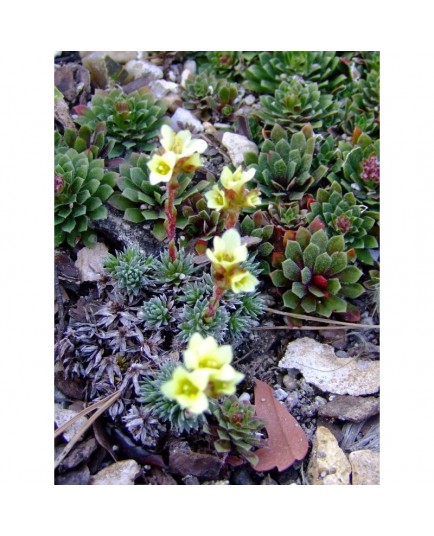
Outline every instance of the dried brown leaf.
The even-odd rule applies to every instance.
[[[275,467],[281,472],[291,466],[296,460],[300,460],[304,458],[308,450],[308,441],[306,435],[296,420],[289,412],[284,405],[274,398],[274,391],[270,386],[260,380],[256,380],[255,390],[254,388],[256,415],[264,421],[268,436],[268,445],[254,452],[259,459],[258,463],[253,468],[259,472],[271,470]]]

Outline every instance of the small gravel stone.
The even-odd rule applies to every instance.
[[[134,485],[134,481],[140,472],[140,465],[134,460],[129,459],[117,462],[101,470],[95,475],[91,477],[91,485]]]
[[[349,456],[349,460],[352,468],[352,485],[380,485],[380,457],[379,453],[371,450],[360,450],[351,452]]]
[[[274,395],[277,400],[281,401],[285,400],[288,396],[288,393],[282,389],[280,388],[276,390],[275,389]]]
[[[68,409],[63,408],[57,404],[55,404],[55,423],[58,429],[64,424],[77,415],[79,412]],[[70,441],[75,435],[78,431],[81,428],[87,423],[87,419],[84,415],[78,419],[78,420],[68,427],[62,435],[66,441]]]
[[[75,469],[66,473],[58,475],[55,479],[55,485],[88,485],[90,482],[90,472],[88,467],[85,463]]]
[[[159,67],[150,62],[137,60],[133,60],[126,62],[125,69],[134,77],[132,78],[137,79],[146,76],[149,78],[149,82],[163,78],[163,70]]]
[[[314,440],[310,459],[307,472],[309,480],[311,485],[349,485],[350,481],[351,465],[343,452],[340,448],[333,434],[327,428],[319,426],[317,430]]]
[[[176,110],[170,121],[171,123],[171,127],[176,131],[178,131],[187,128],[192,130],[193,132],[198,133],[203,131],[203,127],[201,123],[190,111],[180,107],[176,109]]]
[[[179,85],[173,82],[168,81],[164,80],[155,80],[150,83],[149,86],[155,99],[159,100],[168,95],[173,94],[177,95],[179,91]]]
[[[336,355],[337,357],[342,358],[347,357],[347,352],[342,350],[338,350],[336,353]]]
[[[378,392],[380,385],[380,366],[378,361],[349,358],[344,359],[336,357],[334,350],[331,346],[320,343],[313,339],[306,337],[302,337],[289,343],[284,356],[279,363],[279,367],[291,369],[296,368],[302,372],[305,380],[323,391],[342,395],[347,394],[355,396],[371,394]]]
[[[379,398],[373,397],[366,397],[342,396],[337,395],[330,401],[319,409],[319,415],[323,417],[334,418],[345,421],[360,422],[365,420],[370,417],[379,413],[380,405]]]
[[[222,139],[222,145],[226,148],[234,166],[239,166],[244,164],[244,154],[247,152],[252,152],[258,155],[258,148],[255,143],[254,143],[244,136],[242,135],[225,132]]]

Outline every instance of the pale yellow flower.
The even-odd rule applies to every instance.
[[[217,185],[214,185],[212,190],[207,192],[204,194],[207,201],[207,206],[212,209],[219,211],[227,207],[227,202],[226,197],[224,191],[219,189]]]
[[[246,207],[251,207],[253,208],[261,204],[261,199],[260,194],[258,190],[251,190],[247,195],[244,202]]]
[[[228,230],[220,237],[216,236],[213,242],[214,250],[207,249],[206,254],[213,264],[222,266],[226,270],[233,267],[246,260],[248,255],[247,248],[245,245],[241,245],[241,238],[238,232],[233,228]]]
[[[198,333],[196,333],[190,338],[187,349],[183,352],[184,362],[185,366],[189,369],[220,369],[232,361],[232,349],[230,345],[225,345],[219,346],[216,340],[211,336],[204,338]]]
[[[234,273],[230,278],[230,284],[231,288],[234,293],[247,292],[254,292],[255,288],[259,283],[258,279],[246,270],[239,270]]]
[[[183,172],[187,173],[191,173],[202,166],[202,162],[199,153],[195,153],[190,156],[180,163],[180,167]]]
[[[177,159],[175,153],[171,152],[167,152],[162,155],[154,155],[147,165],[151,172],[149,177],[150,183],[154,185],[160,182],[169,182],[172,176]]]
[[[209,379],[210,380],[209,389],[211,392],[212,396],[217,397],[224,395],[231,395],[235,393],[237,384],[243,380],[245,375],[237,371],[230,365],[225,365],[220,369],[211,371]]]
[[[161,144],[166,151],[171,151],[175,153],[179,159],[189,157],[196,153],[202,154],[207,149],[207,144],[204,140],[192,139],[191,133],[187,130],[184,130],[177,133],[167,125],[163,125],[161,129]]]
[[[250,169],[246,171],[242,171],[242,167],[240,166],[232,173],[229,167],[225,166],[222,171],[220,178],[221,183],[225,188],[229,190],[233,190],[238,193],[240,191],[244,184],[251,180],[255,174],[255,169]]]
[[[181,408],[186,409],[195,414],[199,414],[208,409],[209,404],[207,396],[204,392],[208,384],[209,378],[209,372],[204,369],[199,369],[189,372],[179,365],[174,371],[172,375],[172,379],[162,385],[161,390],[164,396],[170,400],[175,400]]]

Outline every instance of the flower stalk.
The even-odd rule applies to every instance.
[[[212,274],[214,282],[213,294],[203,317],[206,322],[210,322],[216,313],[221,299],[226,291],[230,289],[235,293],[254,291],[256,286],[259,282],[250,272],[239,265],[247,259],[247,247],[241,244],[241,238],[239,234],[235,229],[231,228],[224,233],[221,238],[216,236],[213,243],[214,250],[207,249],[206,254],[211,261],[212,267]]]
[[[163,125],[161,129],[161,148],[158,154],[155,154],[147,164],[151,172],[149,178],[150,183],[154,185],[163,182],[167,182],[167,199],[165,205],[165,213],[166,219],[164,225],[169,241],[168,249],[169,257],[172,262],[177,258],[177,251],[175,242],[177,211],[175,205],[176,195],[179,188],[178,176],[182,173],[190,174],[195,172],[202,164],[200,156],[207,148],[207,143],[203,140],[193,140],[190,132],[186,130],[176,133],[168,125]]]

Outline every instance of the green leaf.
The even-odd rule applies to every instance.
[[[134,223],[141,223],[143,222],[145,218],[143,217],[142,212],[140,209],[136,208],[127,208],[125,211],[124,218],[125,220],[130,221]]]
[[[312,271],[314,266],[316,259],[321,252],[318,246],[312,243],[310,243],[304,250],[303,255],[303,259],[305,266],[309,267]]]
[[[242,232],[244,236],[249,236],[255,227],[254,223],[250,216],[246,215],[241,223],[240,227]]]
[[[138,191],[131,188],[127,188],[123,190],[122,195],[127,199],[134,202],[138,202]]]
[[[301,271],[301,282],[305,285],[306,285],[310,282],[312,277],[312,273],[310,269],[308,267],[304,267]]]
[[[132,202],[129,200],[125,198],[120,194],[118,193],[114,193],[110,198],[108,201],[108,204],[115,208],[119,210],[124,211],[128,208],[134,206]]]
[[[88,214],[91,219],[95,220],[102,220],[107,218],[107,208],[103,206],[100,206],[93,211]]]
[[[309,231],[305,228],[304,227],[300,227],[297,232],[296,235],[296,240],[300,245],[302,249],[306,248],[306,247],[310,242],[311,235]]]
[[[346,297],[352,298],[356,298],[358,297],[365,292],[364,288],[361,284],[357,283],[353,283],[355,284],[347,285],[343,285],[340,291],[340,294]]]
[[[329,279],[327,284],[326,289],[330,294],[335,295],[338,293],[341,288],[341,285],[338,279]]]
[[[315,261],[314,268],[313,270],[314,274],[318,274],[322,275],[323,274],[328,270],[331,265],[332,260],[331,259],[330,255],[328,253],[324,252],[319,255],[318,256]]]
[[[300,275],[300,269],[296,263],[291,259],[286,259],[282,264],[282,269],[285,276],[288,280],[293,281],[300,281],[301,276]]]
[[[330,268],[328,271],[328,275],[332,276],[333,275],[337,274],[343,270],[347,265],[347,257],[346,253],[342,252],[336,252],[331,255],[331,260],[332,260]]]
[[[164,223],[162,222],[156,222],[153,227],[152,234],[154,235],[157,240],[161,241],[165,239],[167,235],[167,234],[164,227]]]
[[[274,286],[279,287],[284,287],[288,285],[288,280],[286,279],[282,270],[275,270],[269,274]]]
[[[363,272],[355,266],[348,266],[342,270],[338,275],[337,273],[337,277],[341,282],[346,283],[355,283],[359,280],[362,275]]]
[[[301,306],[306,313],[310,313],[315,311],[317,305],[315,297],[311,295],[308,295],[303,298],[301,302]]]
[[[332,312],[331,308],[328,305],[324,303],[317,303],[316,311],[317,313],[318,314],[327,318],[329,318]]]
[[[323,301],[324,306],[331,309],[334,312],[341,313],[346,312],[347,308],[347,302],[341,298],[338,297],[333,295],[326,298]]]
[[[372,266],[375,264],[374,260],[372,256],[368,250],[358,249],[356,249],[357,259],[363,263]]]
[[[341,252],[344,250],[345,246],[345,241],[342,235],[337,235],[339,236],[333,236],[329,241],[326,250],[329,255],[331,255],[336,252]]]
[[[374,249],[378,247],[378,243],[375,237],[371,235],[369,235],[364,237],[364,246],[365,248]]]
[[[309,285],[308,288],[309,292],[315,296],[320,298],[326,296],[326,291],[318,288],[318,287],[311,285]]]
[[[98,197],[104,202],[111,196],[113,192],[113,188],[110,186],[106,184],[102,184],[97,190],[95,194]]]
[[[289,308],[291,309],[295,309],[300,301],[298,297],[290,290],[288,290],[283,294],[282,299],[283,297],[284,306]]]
[[[271,243],[267,242],[266,242],[262,244],[261,244],[258,249],[258,254],[261,256],[266,257],[270,255],[274,249],[273,245]]]
[[[300,282],[294,282],[292,285],[291,289],[293,293],[294,294],[300,298],[303,298],[307,293],[306,287]]]
[[[324,252],[328,243],[328,239],[327,235],[324,230],[317,230],[311,237],[311,245],[312,243],[318,246],[321,252]]]
[[[65,233],[69,233],[75,228],[76,224],[76,220],[71,218],[62,224],[61,228]]]
[[[295,263],[302,265],[303,261],[303,253],[302,249],[300,245],[297,241],[288,241],[285,250],[285,255],[288,259],[292,259]]]

